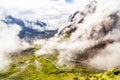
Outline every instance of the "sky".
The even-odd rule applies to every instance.
[[[8,8],[36,8],[40,7],[44,5],[45,7],[45,5],[48,6],[51,4],[53,5],[54,4],[59,4],[57,3],[63,4],[68,3],[72,3],[73,0],[0,0],[0,6]]]
[[[59,28],[61,28],[59,27],[64,26],[65,22],[68,19],[69,15],[74,13],[75,11],[80,10],[81,6],[83,6],[89,2],[91,1],[89,0],[0,0],[0,15],[3,14],[1,15],[6,15],[10,14],[13,15],[18,18],[27,19],[39,19],[43,21],[48,23],[51,27],[49,27],[49,29],[56,28],[54,29]]]
[[[64,0],[69,3],[73,2],[73,0]]]
[[[0,7],[11,8],[24,8],[22,9],[30,8],[34,8],[43,7],[44,5],[44,7],[52,5],[58,5],[61,6],[59,4],[66,6],[68,6],[68,4],[71,5],[77,6],[81,5],[82,2],[82,4],[85,3],[92,1],[90,0],[0,0]]]

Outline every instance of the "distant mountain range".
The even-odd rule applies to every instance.
[[[19,25],[22,29],[19,34],[19,37],[22,38],[26,39],[39,38],[49,38],[53,36],[54,36],[55,32],[56,34],[58,30],[47,30],[46,26],[47,28],[47,23],[43,22],[39,20],[33,20],[35,21],[27,20],[23,20],[19,18],[16,18],[11,15],[6,15],[8,16],[4,16],[6,17],[0,21],[2,21],[7,24],[15,24]]]

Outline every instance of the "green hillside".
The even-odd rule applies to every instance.
[[[96,71],[88,69],[85,68],[79,65],[77,65],[73,68],[71,69],[67,69],[63,67],[60,67],[55,64],[55,60],[57,59],[57,54],[56,56],[57,52],[56,54],[51,56],[52,55],[46,55],[38,57],[34,56],[34,54],[33,54],[36,49],[37,51],[37,48],[30,48],[32,49],[27,49],[29,50],[24,51],[20,54],[19,55],[15,55],[11,56],[14,62],[12,63],[10,68],[7,70],[3,72],[4,71],[0,71],[0,80],[119,80],[120,78],[120,69],[118,68],[106,71]]]

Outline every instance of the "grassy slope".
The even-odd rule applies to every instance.
[[[33,53],[36,49],[34,49],[26,51],[19,55],[15,56],[13,56],[14,63],[11,64],[11,68],[6,71],[7,72],[2,73],[2,70],[0,73],[0,80],[120,80],[120,70],[119,68],[106,71],[107,72],[96,72],[85,68],[80,66],[76,66],[76,68],[72,69],[58,69],[54,63],[51,61],[55,60],[57,55],[53,56],[49,55],[45,56],[37,57],[34,56]]]

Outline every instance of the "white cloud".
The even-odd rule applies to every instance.
[[[120,31],[120,1],[118,0],[97,0],[97,5],[95,1],[94,5],[90,8],[83,8],[83,13],[87,12],[92,9],[96,11],[92,13],[87,13],[87,15],[83,18],[83,22],[79,23],[78,24],[77,20],[73,21],[76,23],[71,23],[72,25],[69,29],[67,25],[61,30],[63,33],[60,37],[58,36],[57,38],[57,36],[47,41],[46,42],[41,49],[34,53],[37,55],[41,55],[41,53],[47,54],[54,53],[55,50],[59,51],[58,62],[61,66],[61,64],[66,65],[67,63],[69,67],[69,62],[76,62],[82,64],[91,68],[93,67],[93,68],[97,69],[104,70],[120,66],[120,60],[119,62],[120,56],[120,49],[119,51],[120,44],[120,40],[119,42],[120,36],[119,37]],[[76,27],[77,28],[75,32],[74,30],[71,34],[70,38],[69,38],[65,40],[64,37],[64,33],[68,32],[74,28],[72,27]],[[81,6],[81,7],[89,2],[90,0],[87,3],[87,0],[83,1],[80,2],[80,5],[79,2],[80,0],[75,0],[73,4],[79,4],[75,6],[80,6],[81,3]],[[108,31],[107,33],[100,30],[103,30]],[[82,19],[77,17],[77,18],[79,21]],[[92,8],[95,7],[93,6],[96,5],[96,9]],[[110,39],[110,41],[112,40],[114,42],[109,42]],[[92,34],[93,36],[90,35]],[[83,2],[84,4],[82,4]],[[76,19],[76,16],[75,17]]]
[[[1,26],[0,31],[0,70],[5,69],[3,68],[8,68],[9,65],[11,61],[9,58],[9,55],[16,51],[18,51],[20,46],[20,40],[17,35],[21,29],[20,28],[19,26],[15,25],[7,25],[4,23],[0,22],[0,28]]]
[[[21,27],[17,25],[13,24],[14,25],[8,25],[0,21],[0,71],[5,69],[9,68],[10,63],[12,62],[11,57],[10,59],[11,54],[15,54],[15,53],[25,49],[29,47],[29,44],[26,42],[22,40],[18,37],[19,32],[21,31]]]
[[[45,22],[49,25],[48,29],[54,29],[59,28],[64,25],[66,20],[67,22],[67,18],[68,18],[70,14],[74,13],[75,11],[80,9],[81,7],[82,6],[83,6],[91,1],[92,0],[74,0],[71,4],[64,1],[66,0],[0,0],[0,7],[3,7],[4,9],[4,13],[2,14],[11,14],[15,16],[16,17],[18,17],[24,19],[30,19],[28,20],[32,19],[32,20],[36,19],[40,19],[40,20]],[[7,9],[5,12],[5,8]]]
[[[45,6],[43,7],[47,6],[45,7],[55,5],[55,3],[59,3],[58,2],[63,4],[65,1],[63,0],[56,1],[52,0],[1,0],[0,3],[0,4],[2,7],[11,8],[24,8],[22,9],[28,8],[26,9],[31,8],[35,8],[42,7]]]

